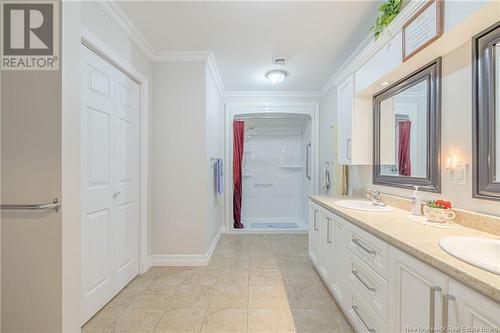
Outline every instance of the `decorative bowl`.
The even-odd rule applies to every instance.
[[[436,208],[432,208],[424,205],[423,208],[423,212],[428,221],[432,222],[441,223],[454,219],[456,214],[450,209]]]

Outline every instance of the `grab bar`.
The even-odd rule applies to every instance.
[[[60,200],[59,202],[58,198],[54,199],[52,203],[44,204],[34,204],[30,205],[18,204],[1,204],[0,206],[0,210],[40,210],[53,209],[57,212],[58,212],[61,206]]]

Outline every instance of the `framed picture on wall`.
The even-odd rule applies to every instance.
[[[436,40],[442,35],[443,31],[442,23],[443,21],[443,5],[444,1],[440,0],[430,0],[407,22],[404,25],[402,29],[402,39],[403,61],[406,61]]]

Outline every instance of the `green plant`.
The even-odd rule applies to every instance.
[[[389,0],[378,7],[378,11],[381,12],[381,15],[377,17],[376,21],[374,25],[371,29],[374,33],[375,39],[379,39],[378,38],[387,25],[389,25],[396,16],[400,13],[401,7],[403,0]]]

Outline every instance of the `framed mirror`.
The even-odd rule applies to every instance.
[[[500,22],[473,38],[473,61],[472,65],[473,71],[472,93],[473,105],[473,197],[494,200],[500,200]]]
[[[441,186],[440,168],[441,124],[441,59],[440,57],[422,68],[390,86],[373,97],[374,117],[374,149],[373,184],[405,188],[420,186],[422,190],[439,193]]]

